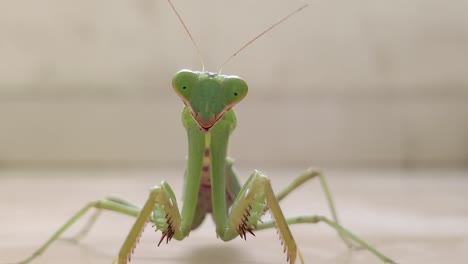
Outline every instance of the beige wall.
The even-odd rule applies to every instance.
[[[397,1],[310,1],[311,6],[256,42],[225,67],[224,72],[241,76],[250,84],[250,94],[237,108],[239,124],[231,142],[231,153],[240,162],[248,164],[347,166],[468,166],[468,2],[457,0],[446,2],[433,0]],[[171,92],[170,83],[172,74],[182,68],[200,69],[195,50],[165,0],[109,1],[19,0],[0,2],[0,164],[17,166],[92,165],[122,165],[143,166],[180,164],[186,152],[185,134],[180,124],[181,101]],[[220,64],[247,40],[293,9],[301,5],[302,1],[237,1],[217,0],[191,1],[173,0],[201,47],[208,70],[216,71]]]

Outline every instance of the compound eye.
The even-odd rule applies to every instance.
[[[195,86],[198,80],[198,74],[195,73],[189,70],[181,70],[175,74],[172,80],[172,85],[174,89],[179,95],[183,100],[189,100],[190,97],[194,86]]]
[[[230,105],[231,107],[243,99],[246,95],[248,91],[248,87],[245,81],[237,77],[229,77],[223,82],[224,88],[224,92],[226,103],[226,105]]]

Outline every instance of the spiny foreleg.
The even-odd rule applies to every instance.
[[[164,181],[159,185],[155,186],[151,190],[148,198],[140,212],[135,222],[121,247],[118,255],[114,261],[120,264],[126,264],[129,262],[143,230],[149,221],[153,222],[154,227],[162,232],[162,238],[159,240],[158,247],[165,239],[167,244],[179,230],[181,219],[175,196],[169,185]]]

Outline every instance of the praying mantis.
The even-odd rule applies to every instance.
[[[242,187],[233,169],[233,162],[227,155],[228,140],[236,125],[236,117],[232,108],[244,98],[248,91],[247,83],[239,77],[210,72],[204,71],[204,65],[202,71],[182,70],[176,73],[172,80],[172,86],[184,104],[182,115],[182,123],[186,130],[188,139],[188,159],[186,168],[182,210],[180,212],[175,194],[169,184],[164,181],[150,189],[149,195],[142,208],[121,199],[112,197],[92,202],[86,205],[73,216],[61,227],[38,249],[30,257],[18,263],[24,264],[29,263],[40,255],[72,225],[93,208],[97,209],[84,228],[74,239],[79,239],[87,233],[97,218],[100,210],[107,210],[135,217],[135,221],[113,263],[124,264],[129,262],[141,234],[147,223],[151,222],[156,229],[162,232],[158,247],[163,241],[167,243],[173,239],[182,240],[201,224],[207,214],[211,213],[216,226],[217,237],[225,242],[240,237],[245,239],[259,230],[276,228],[282,241],[288,262],[292,264],[305,262],[289,228],[293,224],[323,222],[335,230],[349,249],[362,248],[368,250],[383,262],[391,264],[395,262],[343,227],[339,223],[331,193],[324,177],[320,171],[310,168],[280,192],[275,194],[268,177],[260,171],[255,170]],[[319,180],[331,213],[331,219],[321,215],[307,215],[287,218],[283,214],[279,202],[301,185],[314,178]],[[304,5],[277,22],[247,43],[226,61],[221,68],[242,50],[255,40],[307,6]],[[203,60],[198,46],[172,2],[168,1],[195,46],[203,64]],[[273,220],[262,221],[262,215],[269,210]]]

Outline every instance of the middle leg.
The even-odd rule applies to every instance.
[[[86,236],[94,225],[100,215],[102,211],[103,210],[97,207],[96,208],[96,209],[83,227],[77,234],[72,237],[68,238],[64,238],[64,240],[70,241],[74,243],[77,243]],[[114,203],[123,207],[124,208],[133,209],[136,211],[135,212],[132,216],[136,217],[141,209],[141,208],[123,199],[117,197],[111,196],[105,198],[105,201],[110,201],[108,202]]]
[[[335,204],[326,180],[321,171],[315,168],[311,167],[294,180],[287,186],[282,190],[276,194],[278,201],[280,201],[290,194],[299,187],[310,180],[315,178],[319,179],[322,190],[326,199],[327,203],[333,222],[339,225],[340,223],[335,207]],[[361,249],[364,248],[360,245],[352,242],[348,237],[343,235],[342,233],[338,232],[338,234],[347,247],[351,249]],[[266,211],[269,209],[265,206],[264,211]]]
[[[325,223],[329,226],[337,231],[340,235],[340,236],[350,240],[357,244],[361,248],[367,250],[373,254],[385,263],[394,264],[397,263],[382,253],[359,237],[348,230],[334,221],[326,217],[318,215],[305,215],[307,216],[302,216],[287,218],[286,221],[288,225],[297,224],[309,223],[310,224],[316,224],[321,222]],[[260,230],[272,228],[276,225],[273,221],[266,221],[257,225],[255,230]]]

